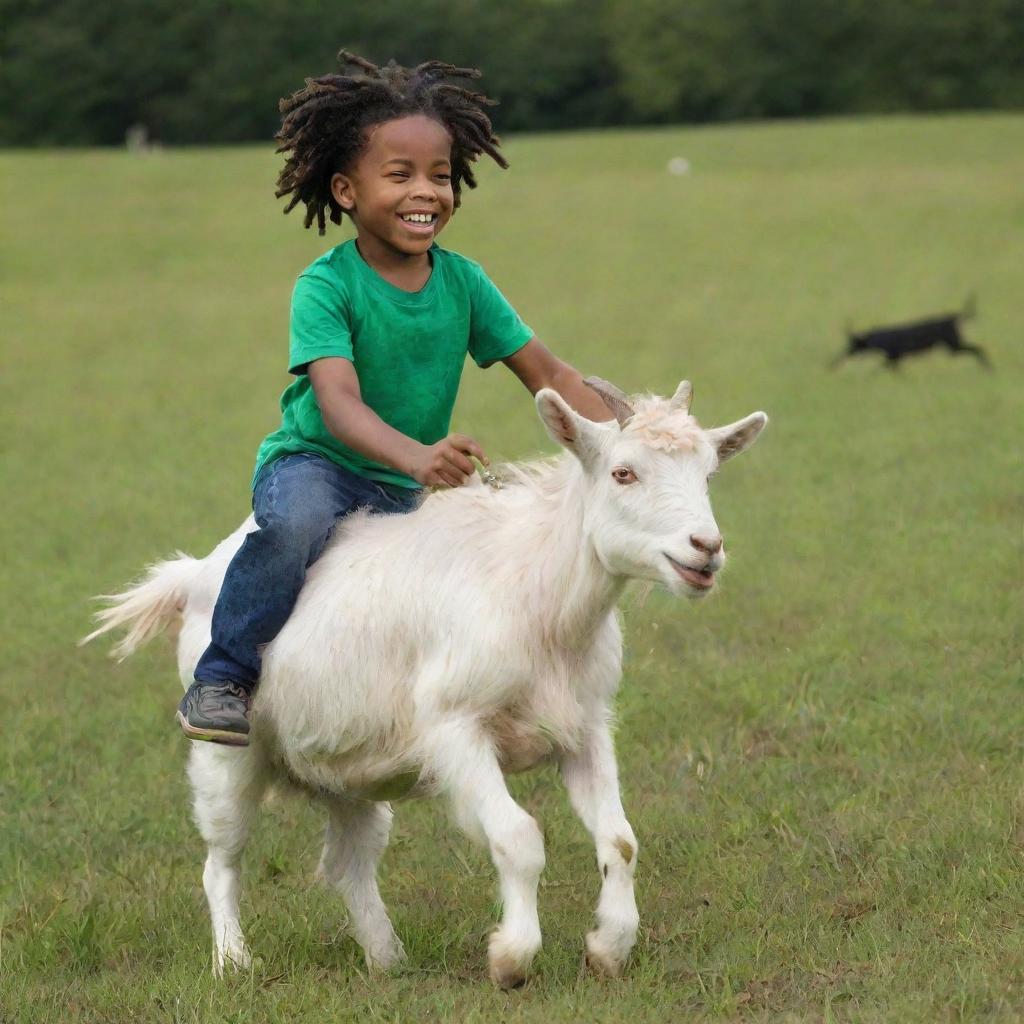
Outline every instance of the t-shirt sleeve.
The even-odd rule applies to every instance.
[[[485,368],[515,353],[533,337],[533,332],[522,320],[501,292],[478,266],[474,265],[475,279],[472,293],[469,352],[477,365]]]
[[[353,348],[347,297],[337,284],[331,283],[313,274],[302,274],[297,280],[292,295],[290,321],[289,372],[296,375],[305,374],[309,363],[323,357],[340,357],[353,360]]]

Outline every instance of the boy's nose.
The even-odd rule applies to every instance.
[[[432,200],[436,200],[437,192],[432,183],[426,180],[415,182],[410,192],[410,198],[422,198]]]

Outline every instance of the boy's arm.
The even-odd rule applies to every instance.
[[[424,486],[461,486],[474,474],[474,468],[467,455],[473,455],[486,465],[488,460],[477,443],[464,435],[452,434],[433,445],[424,445],[390,426],[362,401],[358,377],[351,361],[342,357],[327,357],[310,362],[307,369],[325,425],[332,435],[348,447],[366,457],[408,475]]]
[[[559,359],[539,341],[538,337],[533,337],[529,342],[502,362],[516,375],[532,394],[545,387],[554,389],[581,415],[595,422],[605,421],[615,418],[601,397],[584,383],[582,376],[575,368]]]

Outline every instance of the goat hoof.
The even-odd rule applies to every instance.
[[[213,975],[218,978],[223,978],[225,974],[241,971],[247,971],[253,966],[252,958],[248,950],[244,946],[229,950],[225,950],[222,954],[214,956]]]
[[[491,979],[495,985],[504,990],[516,989],[525,984],[529,967],[538,944],[520,944],[512,945],[502,940],[500,931],[493,934],[489,946],[489,971]]]
[[[367,952],[366,957],[367,968],[372,971],[384,973],[399,967],[405,963],[406,955],[404,948],[397,940],[394,946],[378,950],[373,953]]]
[[[506,991],[517,989],[526,984],[526,970],[514,964],[496,964],[493,960],[490,966],[490,976],[493,983],[498,987]]]
[[[587,935],[584,959],[587,967],[596,974],[613,978],[620,977],[624,963],[622,959],[614,955],[606,948],[602,944],[595,933]]]

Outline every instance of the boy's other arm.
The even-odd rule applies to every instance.
[[[310,363],[307,369],[325,425],[332,435],[348,447],[366,457],[408,475],[424,486],[461,486],[473,475],[474,467],[468,456],[473,455],[486,465],[488,460],[479,445],[472,439],[460,434],[452,434],[433,445],[424,445],[390,426],[362,401],[359,381],[354,365],[344,357],[325,357]]]
[[[613,419],[613,415],[601,397],[584,383],[582,376],[575,368],[559,359],[538,340],[535,336],[525,345],[503,361],[533,395],[544,386],[555,390],[579,413],[588,419],[598,422]]]

